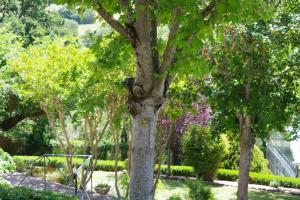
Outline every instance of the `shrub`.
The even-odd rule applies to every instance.
[[[181,196],[178,194],[174,194],[167,199],[169,200],[183,200]]]
[[[9,154],[5,152],[0,148],[0,174],[5,173],[12,171],[14,171],[16,168],[16,166],[13,159]]]
[[[124,197],[126,194],[129,183],[129,177],[127,173],[122,173],[119,177],[119,186],[121,190],[121,191],[123,194]]]
[[[224,146],[217,140],[212,137],[211,131],[207,127],[197,126],[192,126],[185,134],[183,138],[183,150],[185,162],[189,165],[193,166],[197,177],[201,177],[205,180],[212,181],[215,175],[220,163],[222,158],[222,154],[224,150]]]
[[[171,166],[171,176],[183,176],[187,177],[191,176],[195,176],[195,173],[193,167],[189,166]],[[166,176],[167,172],[167,165],[161,165],[161,169],[160,167],[161,174],[165,174]],[[156,167],[156,172],[157,170],[157,165]]]
[[[277,186],[292,188],[296,188],[300,189],[300,178],[287,177],[281,176],[277,176],[269,174],[250,172],[249,177],[249,182],[254,184],[267,185],[272,185],[275,181]],[[239,171],[237,170],[219,169],[217,174],[217,178],[220,180],[226,180],[233,181],[237,180],[239,175]]]
[[[250,167],[250,171],[254,172],[269,173],[270,173],[270,170],[268,168],[269,163],[267,159],[264,158],[264,154],[263,153],[259,148],[259,147],[255,145],[253,149],[252,158]]]
[[[237,151],[239,148],[239,144],[238,140],[234,134],[230,132],[226,132],[226,134],[222,134],[221,137],[223,143],[225,148],[223,154],[224,154],[220,167],[227,169],[238,169],[239,161],[239,151]],[[263,153],[257,145],[254,145],[251,162],[250,169],[251,172],[253,172],[270,173],[270,170],[268,168],[269,163],[267,159],[264,158],[264,154]]]
[[[269,186],[273,187],[277,187],[275,188],[279,187],[280,183],[277,181],[271,181],[269,184]]]
[[[0,199],[5,200],[74,200],[79,198],[64,195],[64,194],[48,191],[38,191],[30,189],[23,187],[13,187],[6,184],[0,184]]]
[[[228,131],[224,134],[221,135],[221,139],[224,145],[224,151],[222,161],[220,166],[221,168],[230,169],[238,169],[239,161],[239,147],[238,138],[236,138],[236,135],[238,134],[233,134],[233,133]]]
[[[198,181],[191,181],[187,184],[189,189],[188,196],[188,200],[213,200],[215,199],[213,194],[210,188],[206,187],[201,181],[197,180]]]
[[[239,172],[236,170],[223,169],[219,169],[217,173],[217,179],[222,180],[236,181],[237,180],[239,176]]]

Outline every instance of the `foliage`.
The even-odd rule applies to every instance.
[[[69,8],[65,5],[58,9],[58,12],[62,17],[67,19],[76,21],[79,25],[80,22],[80,18],[79,14],[76,10],[72,9],[67,9]]]
[[[22,53],[18,58],[10,61],[9,65],[12,70],[19,74],[23,82],[17,85],[18,89],[22,96],[33,99],[35,102],[39,102],[46,105],[51,104],[52,97],[60,97],[63,101],[74,94],[75,88],[80,88],[80,84],[82,84],[83,80],[87,78],[89,72],[88,68],[93,59],[93,57],[89,50],[84,48],[80,48],[80,46],[74,38],[61,38],[54,41],[44,37],[43,44],[29,47],[27,52]],[[74,100],[69,99],[69,104],[73,103]]]
[[[57,13],[49,12],[46,7],[47,7],[47,2],[42,0],[30,1],[32,0],[13,0],[15,1],[8,0],[4,0],[3,4],[5,4],[3,12],[5,13],[0,22],[10,25],[10,29],[16,34],[22,37],[24,41],[24,48],[36,41],[36,39],[46,36],[51,36],[58,35],[62,36],[70,33],[64,27],[64,20]]]
[[[169,90],[168,95],[169,100],[163,110],[164,116],[159,125],[162,126],[162,130],[166,131],[168,129],[173,132],[170,133],[169,146],[171,152],[172,150],[172,160],[173,164],[182,164],[182,142],[183,136],[189,126],[196,125],[208,126],[211,118],[211,111],[209,106],[204,96],[200,95],[198,89],[196,81],[192,81],[187,78],[187,80],[182,78],[174,82]],[[165,141],[169,134],[164,134]]]
[[[254,184],[267,185],[273,185],[275,180],[278,186],[290,188],[300,188],[300,179],[298,178],[280,176],[276,176],[269,174],[250,172],[249,178],[249,182]],[[238,180],[239,172],[240,171],[236,170],[219,169],[217,178],[220,180],[225,180],[234,181]]]
[[[190,128],[184,136],[183,141],[183,150],[185,161],[188,164],[193,166],[197,176],[209,181],[213,180],[214,177],[221,161],[224,148],[223,144],[220,144],[217,139],[212,136],[210,131],[207,127],[199,126],[191,126]]]
[[[239,155],[239,151],[236,150],[239,149],[239,143],[233,133],[227,132],[226,134],[222,134],[221,136],[221,140],[225,147],[224,149],[222,162],[221,163],[221,168],[230,169],[238,169]],[[268,168],[269,163],[267,159],[265,158],[263,153],[257,145],[254,145],[250,167],[250,172],[270,173],[270,172]]]
[[[114,159],[115,145],[111,140],[110,138],[104,138],[107,136],[111,136],[109,131],[107,131],[102,138],[102,139],[97,148],[97,158],[103,160],[110,160]],[[82,140],[73,140],[72,147],[73,145],[73,150],[74,154],[84,154],[85,152],[86,151],[82,148],[82,144],[85,142]],[[128,143],[124,141],[121,141],[120,146],[120,150],[123,154],[120,158],[121,160],[125,160],[127,157],[128,147]],[[51,141],[52,153],[56,154],[61,152],[61,148],[59,145],[57,141]]]
[[[215,198],[211,190],[211,189],[204,185],[201,181],[197,180],[198,181],[191,181],[187,184],[189,189],[188,196],[188,200],[215,200]]]
[[[120,186],[121,192],[124,193],[120,196],[126,196],[126,194],[129,184],[129,178],[130,178],[127,172],[124,173],[124,171],[119,177],[119,182],[118,182]]]
[[[215,42],[210,48],[204,50],[204,54],[211,62],[211,64],[215,66],[211,76],[206,80],[207,92],[205,93],[210,101],[211,108],[216,114],[214,120],[214,126],[218,131],[231,130],[234,132],[238,131],[237,115],[240,113],[246,113],[250,115],[252,120],[252,131],[258,137],[266,137],[272,129],[283,130],[284,126],[291,120],[295,106],[299,102],[295,92],[298,88],[299,68],[297,54],[298,50],[296,37],[297,33],[294,29],[295,25],[297,28],[297,22],[292,20],[285,25],[275,20],[273,22],[265,23],[260,21],[250,25],[226,25],[219,34],[223,40]],[[244,99],[246,86],[250,88],[250,100]],[[285,42],[286,45],[282,46]]]
[[[52,152],[52,145],[51,141],[54,140],[54,136],[53,132],[49,128],[47,119],[45,116],[41,116],[33,119],[33,120],[28,119],[23,121],[18,124],[13,128],[9,130],[4,132],[0,132],[0,136],[2,136],[15,142],[19,144],[16,148],[18,154],[27,155],[39,155]]]
[[[236,135],[230,132],[226,132],[225,134],[221,134],[221,140],[225,147],[224,150],[224,152],[220,168],[231,169],[238,169],[239,157],[239,153],[238,148],[239,150],[239,144],[238,139]]]
[[[263,153],[259,148],[259,147],[255,145],[253,149],[252,156],[251,164],[250,167],[250,171],[255,172],[266,173],[270,173],[269,167],[268,169],[269,164],[268,160],[265,158]]]
[[[80,23],[83,24],[91,24],[95,23],[96,19],[96,14],[94,10],[92,9],[86,9],[82,15]]]
[[[14,171],[16,168],[16,166],[14,162],[13,157],[11,157],[8,153],[4,152],[0,147],[0,174],[5,173],[9,173],[7,172]]]
[[[65,23],[64,25],[69,31],[75,35],[77,34],[78,30],[78,24],[77,22],[73,20],[65,19]]]
[[[36,156],[14,156],[14,159],[17,165],[17,169],[21,169],[25,167],[23,166],[28,166],[28,164],[30,161],[35,159],[39,157]],[[114,171],[114,161],[110,160],[98,160],[97,163],[97,167],[96,165],[95,170],[112,171]],[[49,167],[60,168],[64,168],[65,166],[65,162],[66,162],[65,158],[61,157],[51,157],[50,161],[47,162],[47,165],[49,165]],[[83,161],[83,159],[77,158],[73,158],[73,164],[77,166],[81,165]],[[125,165],[124,161],[119,161],[118,164],[118,170],[125,170]],[[43,166],[43,161],[41,160],[35,163],[36,166]]]
[[[181,198],[180,194],[174,194],[167,199],[169,200],[182,200],[182,196]]]
[[[106,188],[110,187],[110,185],[103,183],[99,183],[101,184],[97,184],[96,187],[102,188]]]
[[[242,18],[246,21],[250,21],[261,16],[266,17],[273,10],[271,5],[266,5],[264,1],[256,0],[251,2],[234,0],[229,2],[227,1],[218,1],[215,6],[212,2],[214,1],[199,1],[193,0],[187,2],[183,0],[175,2],[163,1],[158,3],[157,7],[149,8],[153,6],[149,4],[143,6],[146,12],[155,11],[155,15],[150,15],[157,18],[157,27],[168,26],[172,21],[175,8],[180,8],[185,11],[178,16],[179,21],[182,26],[178,32],[174,41],[174,43],[181,51],[176,54],[177,59],[177,63],[170,68],[169,70],[175,73],[178,72],[182,72],[188,75],[192,70],[196,75],[199,71],[202,75],[206,67],[205,63],[202,58],[199,57],[199,48],[203,43],[203,39],[205,39],[212,36],[214,25],[226,21],[237,21]],[[129,24],[126,7],[122,6],[117,2],[107,1],[101,1],[101,5],[112,15],[119,15],[119,22],[126,27],[126,23]],[[79,12],[92,7],[97,12],[99,5],[93,1],[67,0],[55,0],[59,4],[68,3],[70,8],[75,5]],[[210,3],[216,7],[208,18],[200,16],[203,9]],[[167,43],[167,42],[157,38],[159,42],[154,47],[158,49],[161,54]],[[136,20],[137,15],[136,6],[134,9],[133,3],[129,3],[128,7],[133,8],[131,13],[133,20]],[[189,38],[188,42],[185,38]],[[237,9],[241,12],[236,12]]]
[[[183,177],[195,176],[195,173],[193,167],[189,166],[185,166],[171,165],[171,174],[169,175],[174,176],[185,176]],[[166,165],[161,165],[160,172],[162,174],[166,174],[164,175],[168,174],[168,166]],[[155,169],[156,171],[157,169],[157,165]]]
[[[42,190],[44,191],[38,191],[31,189],[30,189],[23,187],[13,187],[6,184],[0,184],[0,199],[7,200],[15,200],[19,199],[26,200],[42,200],[40,199],[47,200],[75,200],[79,198],[75,197],[68,196],[64,194]]]
[[[89,8],[87,8],[80,16],[80,13],[76,12],[78,11],[74,9],[70,9],[66,6],[68,5],[63,5],[65,6],[61,6],[58,10],[59,15],[63,17],[64,18],[74,21],[75,21],[79,24],[91,24],[95,23],[96,17],[95,11]]]
[[[44,38],[41,44],[29,47],[27,51],[22,53],[18,58],[9,61],[9,73],[12,71],[18,75],[21,81],[14,85],[24,100],[30,100],[39,105],[46,115],[50,126],[65,154],[72,154],[72,140],[75,136],[74,125],[71,120],[72,113],[76,108],[76,102],[78,102],[81,94],[81,89],[92,73],[90,65],[93,60],[93,55],[89,50],[82,47],[75,38],[60,38],[53,41],[49,38]],[[71,159],[68,159],[68,171],[71,173]],[[68,126],[68,124],[73,126]]]

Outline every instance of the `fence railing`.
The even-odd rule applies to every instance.
[[[37,163],[43,162],[43,176],[44,190],[51,189],[48,184],[47,177],[48,169],[51,158],[55,157],[76,158],[82,158],[83,162],[78,167],[74,167],[72,173],[67,175],[59,171],[64,178],[65,182],[64,184],[60,184],[58,188],[55,188],[55,192],[60,192],[63,186],[65,191],[66,189],[74,191],[70,193],[72,193],[82,200],[91,200],[93,197],[93,175],[92,177],[93,169],[93,155],[84,155],[62,154],[44,154],[33,160],[27,162],[23,167],[27,171],[19,182],[17,186],[20,186],[28,177],[32,176],[34,171],[37,166]],[[90,192],[87,191],[87,185],[82,184],[82,177],[80,177],[80,171],[85,170],[86,177],[90,178],[89,179],[90,185]],[[0,180],[5,179],[11,176],[17,172],[11,172],[11,173],[3,175]]]

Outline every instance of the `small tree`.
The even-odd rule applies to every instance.
[[[14,59],[9,62],[10,69],[17,73],[21,80],[15,86],[24,99],[29,99],[38,104],[45,113],[48,119],[50,126],[54,132],[61,148],[65,154],[73,154],[72,143],[72,136],[69,130],[68,131],[66,120],[67,116],[71,117],[71,111],[75,109],[74,103],[78,97],[78,89],[88,77],[88,66],[93,57],[90,51],[86,49],[78,47],[78,43],[74,40],[58,39],[54,41],[45,38],[43,43],[39,45],[29,47],[28,51],[21,54],[18,58]],[[70,175],[73,172],[72,157],[67,157],[67,168]]]
[[[239,142],[240,150],[239,169],[238,200],[247,200],[248,182],[252,151],[254,146],[256,137],[266,137],[272,130],[283,130],[285,125],[289,122],[295,110],[294,107],[298,102],[298,97],[296,93],[299,81],[299,70],[298,49],[299,41],[295,38],[299,37],[299,32],[294,30],[294,25],[299,28],[299,24],[293,15],[289,18],[279,18],[268,24],[260,21],[251,25],[229,25],[225,26],[219,35],[223,40],[211,45],[211,49],[206,49],[203,51],[206,57],[210,59],[214,68],[211,79],[206,80],[208,91],[206,94],[209,98],[212,109],[215,113],[214,121],[219,131],[230,130],[233,132],[239,132]],[[290,18],[290,22],[285,20]]]
[[[222,154],[225,146],[212,136],[209,128],[201,126],[194,126],[196,125],[190,127],[183,137],[183,150],[185,162],[189,165],[193,166],[196,174],[198,178],[202,178],[208,181],[212,181],[215,175],[220,163],[222,159]]]

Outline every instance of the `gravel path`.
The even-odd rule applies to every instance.
[[[37,190],[41,190],[45,189],[45,183],[43,179],[44,178],[29,176],[25,176],[25,174],[16,172],[4,178],[12,185],[17,186],[22,186],[33,189]],[[74,188],[72,187],[63,185],[59,183],[51,182],[46,181],[46,189],[52,191],[64,193],[70,195],[74,195]],[[110,195],[101,195],[93,192],[92,195],[92,199],[95,200],[116,200],[118,199]],[[82,190],[78,190],[78,195],[79,199],[85,200],[89,198],[84,194]],[[89,194],[91,193],[89,190]]]

